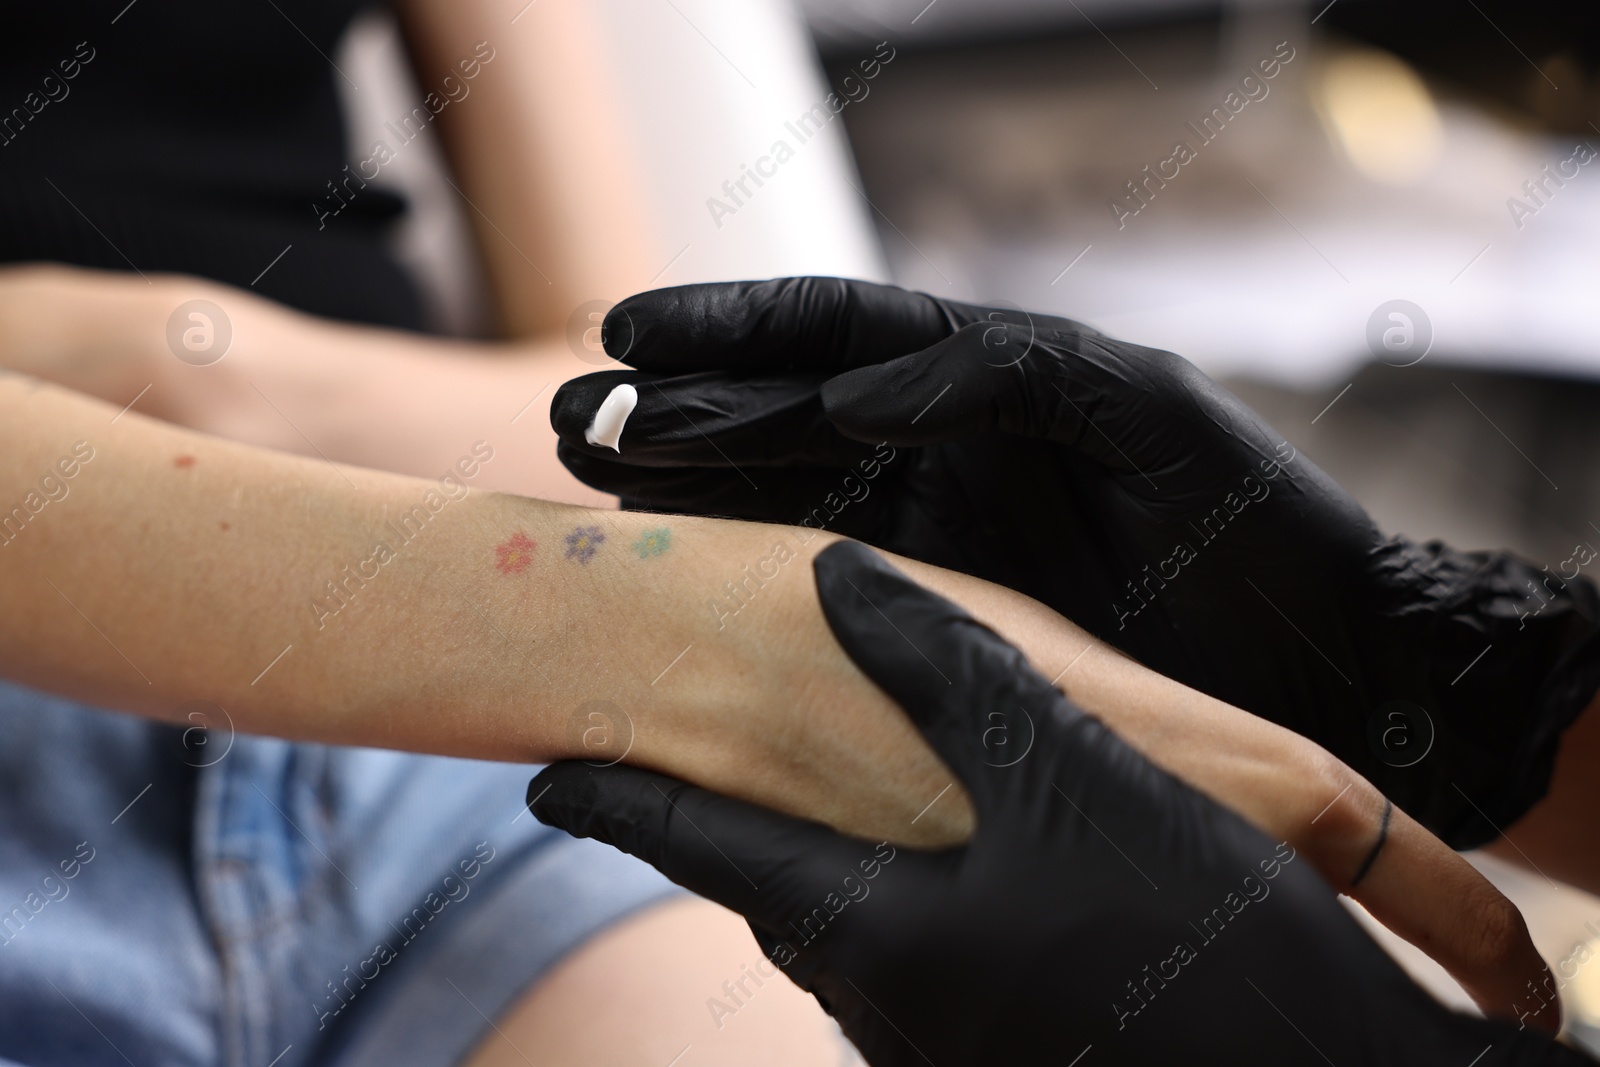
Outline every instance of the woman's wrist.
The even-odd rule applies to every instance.
[[[962,788],[916,733],[902,712],[856,669],[834,640],[817,603],[811,561],[835,536],[779,526],[604,511],[573,511],[579,554],[597,547],[585,571],[596,583],[558,640],[576,683],[540,710],[545,753],[606,764],[624,759],[733,795],[834,825],[851,833],[915,844],[948,845],[964,839],[972,827]],[[555,543],[561,566],[573,565],[566,538]]]

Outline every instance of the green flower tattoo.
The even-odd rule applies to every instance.
[[[632,546],[640,558],[644,559],[663,554],[670,549],[672,541],[672,534],[669,528],[662,527],[643,531],[638,540],[634,542]]]

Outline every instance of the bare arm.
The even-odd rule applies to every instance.
[[[501,458],[490,440],[462,440],[454,464],[423,480],[268,452],[186,431],[15,375],[0,380],[0,599],[26,608],[0,621],[0,668],[12,679],[101,704],[170,720],[188,700],[215,700],[245,732],[528,762],[573,755],[616,756],[696,775],[833,819],[951,834],[943,809],[913,826],[911,819],[949,780],[921,793],[938,768],[899,716],[834,647],[814,603],[807,560],[828,538],[776,527],[598,511],[473,490]],[[1044,608],[994,590],[1017,614],[1013,631],[1051,619]]]
[[[0,603],[27,606],[0,619],[0,670],[17,681],[168,720],[189,700],[217,702],[243,732],[497,759],[624,759],[873,837],[927,845],[963,840],[973,818],[961,789],[904,718],[836,647],[817,606],[809,560],[831,537],[783,527],[590,510],[468,489],[498,458],[489,442],[463,442],[458,464],[429,481],[276,454],[196,434],[14,375],[0,382]],[[1336,886],[1347,885],[1372,851],[1382,800],[1370,786],[1304,739],[1148,672],[1027,598],[967,577],[901,560],[897,563],[1018,643],[1047,677],[1174,773],[1305,850]],[[1358,894],[1378,915],[1472,984],[1475,993],[1520,986],[1537,959],[1516,913],[1474,870],[1397,812],[1382,856]]]
[[[558,462],[548,415],[549,400],[562,380],[596,368],[573,353],[563,339],[493,343],[454,340],[316,318],[238,289],[194,277],[153,275],[150,282],[132,274],[52,266],[0,267],[0,366],[74,389],[121,408],[137,398],[134,411],[237,441],[302,455],[425,477],[452,464],[464,443],[482,437],[492,440],[502,461],[484,468],[480,486],[596,505],[612,500],[576,482]],[[223,357],[203,365],[183,361],[169,347],[167,323],[175,308],[195,298],[211,302],[227,317],[231,339]]]
[[[647,196],[649,161],[636,156],[629,119],[618,95],[621,81],[591,4],[533,4],[520,0],[401,0],[396,4],[420,86],[426,93],[451,73],[471,94],[441,110],[437,118],[456,183],[470,200],[468,212],[484,258],[506,335],[521,338],[557,335],[580,302],[616,298],[646,287],[677,249],[662,248]],[[460,64],[488,49],[495,57],[467,84]]]
[[[951,780],[908,725],[836,648],[816,606],[808,561],[832,536],[789,527],[593,510],[474,490],[502,458],[491,440],[462,440],[455,463],[424,480],[272,453],[186,431],[15,375],[0,382],[0,601],[30,606],[0,623],[0,662],[9,678],[159,718],[191,699],[217,700],[246,732],[489,758],[534,760],[591,754],[600,734],[584,737],[596,701],[633,721],[629,758],[873,832],[948,841],[968,824],[959,793],[910,822]],[[1073,697],[1190,779],[1235,792],[1254,777],[1275,781],[1277,758],[1293,752],[1313,783],[1342,787],[1347,773],[1292,735],[1150,673],[1028,598],[968,577],[903,560],[900,564],[1018,642]],[[751,752],[774,760],[752,775]]]

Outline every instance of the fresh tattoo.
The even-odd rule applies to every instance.
[[[639,558],[644,559],[665,554],[672,546],[672,534],[669,528],[662,527],[644,530],[640,536],[632,545]]]
[[[600,547],[606,540],[606,536],[599,526],[590,525],[577,527],[565,537],[565,556],[569,559],[575,559],[580,563],[586,565],[595,555]]]
[[[506,540],[495,547],[496,561],[495,566],[502,574],[513,575],[522,573],[532,562],[538,543],[519,530]]]

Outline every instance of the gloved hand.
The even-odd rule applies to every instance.
[[[1384,536],[1352,498],[1246,407],[1178,356],[1113,340],[1072,321],[965,305],[880,285],[817,278],[691,286],[649,292],[617,304],[605,321],[606,350],[644,372],[601,372],[565,384],[551,409],[564,463],[588,485],[621,495],[625,507],[818,525],[923,560],[983,577],[1033,596],[1158,671],[1320,742],[1457,849],[1482,845],[1544,795],[1559,736],[1600,686],[1600,595],[1577,571],[1594,557],[1580,552],[1555,575],[1500,553],[1466,553]],[[598,403],[622,380],[639,384],[639,400],[616,453],[583,440]]]
[[[1305,859],[1158,768],[1060,695],[1016,650],[953,604],[915,585],[859,543],[841,542],[817,556],[816,585],[829,626],[851,659],[896,701],[967,786],[978,815],[977,835],[964,848],[929,854],[861,842],[822,826],[722,797],[654,773],[622,766],[552,765],[529,784],[530,808],[541,821],[614,845],[651,863],[676,882],[746,916],[768,959],[821,1002],[874,1067],[1254,1062],[1272,1064],[1578,1064],[1586,1061],[1526,1029],[1450,1013],[1412,983],[1348,916]],[[1024,757],[997,767],[988,733],[1021,708],[1034,726],[1033,744]],[[750,982],[777,977],[762,965]],[[758,991],[741,978],[745,998]]]

